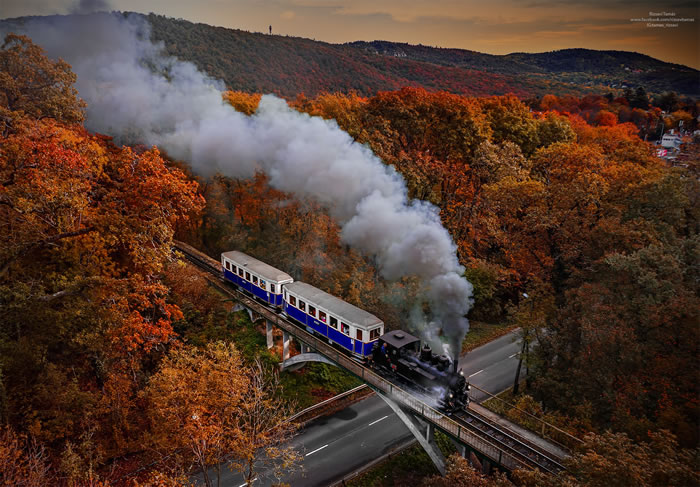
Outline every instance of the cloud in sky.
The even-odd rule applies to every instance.
[[[537,52],[576,47],[638,51],[663,60],[699,67],[700,3],[688,1],[608,0],[493,0],[488,3],[470,0],[354,0],[350,3],[331,0],[204,0],[112,0],[111,5],[114,9],[156,13],[192,21],[262,32],[271,24],[275,33],[304,37],[331,42],[380,39],[444,47],[454,47],[498,54],[514,52]],[[77,2],[70,0],[3,0],[3,15],[7,17],[61,13],[68,13]],[[679,23],[679,27],[663,29],[650,28],[643,22],[630,22],[631,18],[647,17],[649,12],[672,11],[680,17],[695,18],[694,22]],[[81,0],[90,7],[101,4],[105,0]]]

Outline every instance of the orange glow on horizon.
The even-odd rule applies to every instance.
[[[296,36],[334,43],[340,43],[358,40],[385,40],[442,47],[458,48],[494,54],[506,54],[514,52],[539,52],[571,48],[636,51],[664,61],[700,68],[699,47],[700,2],[694,8],[691,3],[639,1],[632,5],[620,0],[530,0],[526,2],[514,0],[494,0],[488,3],[466,0],[438,0],[431,2],[412,0],[357,0],[337,3],[324,0],[201,0],[197,2],[182,0],[112,0],[110,8],[123,11],[154,12],[162,15],[220,26],[257,32],[266,32],[270,24],[274,34]],[[68,12],[77,3],[73,0],[5,0],[4,15],[10,17]],[[651,13],[667,14],[660,23],[632,19],[647,19]]]

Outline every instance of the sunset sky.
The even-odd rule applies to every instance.
[[[684,1],[608,0],[492,0],[487,2],[466,0],[358,0],[350,2],[326,0],[114,0],[108,3],[100,0],[83,0],[83,4],[93,8],[156,13],[208,24],[261,32],[272,26],[274,34],[299,36],[336,43],[358,40],[387,40],[444,47],[455,47],[496,54],[516,52],[538,52],[575,47],[637,51],[663,60],[700,68],[699,48],[700,44],[700,2],[696,0]],[[3,17],[65,13],[76,10],[78,2],[69,0],[1,0]],[[651,22],[656,25],[677,24],[669,27],[648,26],[648,21],[631,21],[650,17],[650,13],[666,14],[666,22]]]

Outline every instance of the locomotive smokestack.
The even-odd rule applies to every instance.
[[[366,147],[357,143],[334,122],[306,115],[290,109],[284,100],[268,95],[263,96],[255,114],[249,117],[237,112],[222,99],[222,84],[199,72],[194,65],[162,54],[162,44],[151,43],[150,26],[143,16],[104,13],[69,17],[38,18],[4,28],[26,32],[53,57],[62,57],[71,64],[78,77],[77,88],[88,104],[86,125],[92,130],[115,136],[117,140],[158,145],[174,157],[189,161],[195,171],[206,176],[218,173],[237,178],[250,178],[260,169],[266,173],[272,186],[301,198],[310,197],[326,207],[341,226],[343,242],[374,258],[384,279],[394,280],[406,276],[417,276],[422,283],[417,310],[428,302],[431,316],[417,321],[422,338],[430,341],[436,353],[443,348],[437,332],[423,324],[433,322],[449,341],[451,355],[457,358],[468,323],[465,316],[471,305],[472,286],[464,277],[451,236],[441,224],[439,209],[428,202],[410,200],[405,182],[392,166],[384,164]]]

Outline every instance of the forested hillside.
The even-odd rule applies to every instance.
[[[247,332],[247,325],[228,313],[229,306],[210,293],[203,278],[172,258],[171,243],[176,228],[195,217],[204,206],[198,183],[164,159],[157,149],[118,147],[106,136],[89,133],[82,125],[84,105],[73,87],[76,77],[65,62],[52,62],[26,37],[8,36],[0,53],[0,240],[0,430],[0,486],[183,485],[191,469],[221,464],[234,451],[244,468],[257,459],[261,447],[281,446],[268,459],[294,459],[284,444],[295,426],[285,420],[290,403],[281,401],[275,375],[268,366],[272,356],[258,350],[259,340],[246,338],[241,346],[226,330],[236,327],[239,338]],[[218,316],[217,335],[199,324],[198,318]],[[193,314],[192,301],[202,309]],[[210,332],[209,340],[196,339]]]
[[[296,101],[296,109],[333,120],[403,174],[412,197],[431,201],[441,208],[442,221],[457,244],[460,258],[476,291],[471,319],[492,322],[515,320],[539,343],[530,365],[536,373],[531,392],[547,406],[573,417],[587,428],[612,428],[642,439],[655,428],[670,428],[686,446],[697,444],[698,303],[697,267],[698,251],[698,180],[689,169],[667,167],[639,137],[634,124],[610,122],[589,124],[577,115],[563,115],[554,110],[535,113],[515,97],[469,98],[408,88],[371,97],[328,95]],[[383,317],[392,327],[401,325],[402,310],[392,308],[396,286],[381,282],[370,265],[350,261],[322,212],[302,210],[303,225],[298,224],[292,208],[279,209],[286,196],[269,190],[262,175],[254,182],[234,183],[221,179],[206,188],[209,212],[198,243],[216,252],[232,243],[291,268],[301,265],[301,274]],[[253,112],[258,98],[234,92],[227,97],[239,110]],[[265,244],[272,235],[283,235],[275,249]]]
[[[376,262],[343,244],[338,225],[320,203],[273,189],[262,172],[249,179],[195,175],[187,161],[175,161],[155,148],[118,146],[108,136],[91,133],[82,125],[85,106],[73,87],[76,77],[65,62],[49,60],[26,36],[8,36],[0,52],[0,326],[0,485],[39,485],[184,485],[196,470],[228,466],[252,476],[261,451],[291,469],[297,456],[284,447],[294,428],[286,421],[296,398],[333,391],[347,382],[328,371],[278,375],[270,368],[280,360],[250,320],[171,252],[174,235],[217,257],[223,250],[242,249],[381,317],[389,328],[405,326],[408,309],[402,308],[418,284],[410,276],[392,282],[382,278]],[[514,476],[518,485],[585,486],[612,485],[697,485],[700,275],[697,159],[680,168],[667,165],[639,135],[649,123],[667,123],[641,94],[634,100],[548,96],[530,106],[514,96],[470,97],[409,87],[368,96],[333,94],[294,98],[292,109],[331,120],[404,176],[410,197],[434,203],[475,291],[472,322],[518,326],[532,346],[527,359],[531,379],[516,401],[547,412],[561,427],[587,439],[562,477]],[[697,117],[697,106],[668,95],[657,100],[674,110],[668,122],[673,127]],[[236,110],[251,115],[261,96],[234,90],[223,95]],[[626,116],[641,123],[618,123]]]
[[[363,95],[371,95],[381,90],[398,89],[405,86],[420,86],[430,90],[444,90],[459,94],[477,96],[513,93],[522,97],[550,94],[578,94],[641,86],[650,91],[675,91],[682,94],[700,94],[700,75],[697,70],[664,62],[636,53],[617,51],[599,51],[572,49],[540,54],[514,54],[498,56],[457,49],[445,49],[377,41],[371,43],[361,42],[337,45],[301,38],[267,35],[192,23],[151,14],[147,17],[153,28],[153,38],[164,41],[168,53],[193,62],[201,69],[224,81],[229,88],[246,91],[277,93],[291,98],[302,92],[311,97],[321,92],[347,92],[354,90]]]
[[[467,67],[493,73],[527,76],[537,79],[550,79],[589,87],[602,86],[616,88],[641,86],[651,92],[674,91],[681,94],[696,95],[700,92],[700,74],[697,70],[681,65],[664,62],[636,52],[618,51],[598,51],[587,49],[569,49],[540,53],[514,53],[500,56],[459,49],[441,48],[384,41],[363,42],[358,41],[348,44],[369,52],[406,59],[427,62],[446,66]]]
[[[166,52],[183,60],[193,62],[199,69],[224,82],[229,89],[251,92],[272,93],[291,99],[302,93],[311,97],[323,92],[356,93],[367,96],[382,91],[411,86],[473,96],[503,95],[511,92],[522,98],[541,96],[546,94],[577,95],[621,90],[625,87],[643,87],[649,92],[673,91],[682,94],[695,95],[700,93],[700,76],[697,70],[660,61],[637,53],[618,51],[598,51],[575,49],[533,54],[517,53],[501,56],[485,54],[472,51],[379,41],[332,44],[304,38],[264,34],[194,23],[153,14],[123,13],[147,20],[152,27],[152,39],[163,42]],[[23,22],[22,18],[1,21],[6,26],[19,25]],[[49,19],[60,23],[60,15]]]
[[[346,45],[338,45],[301,38],[281,36],[273,36],[188,22],[151,14],[147,17],[152,27],[152,38],[164,42],[167,53],[196,64],[200,69],[225,82],[228,88],[251,92],[274,93],[291,99],[302,93],[312,97],[321,92],[356,92],[363,95],[370,95],[379,91],[398,89],[404,86],[420,86],[434,90],[445,90],[456,93],[478,95],[515,93],[522,96],[552,92],[579,93],[579,87],[554,82],[517,77],[512,74],[487,73],[478,68],[441,66],[431,63],[377,55]]]

